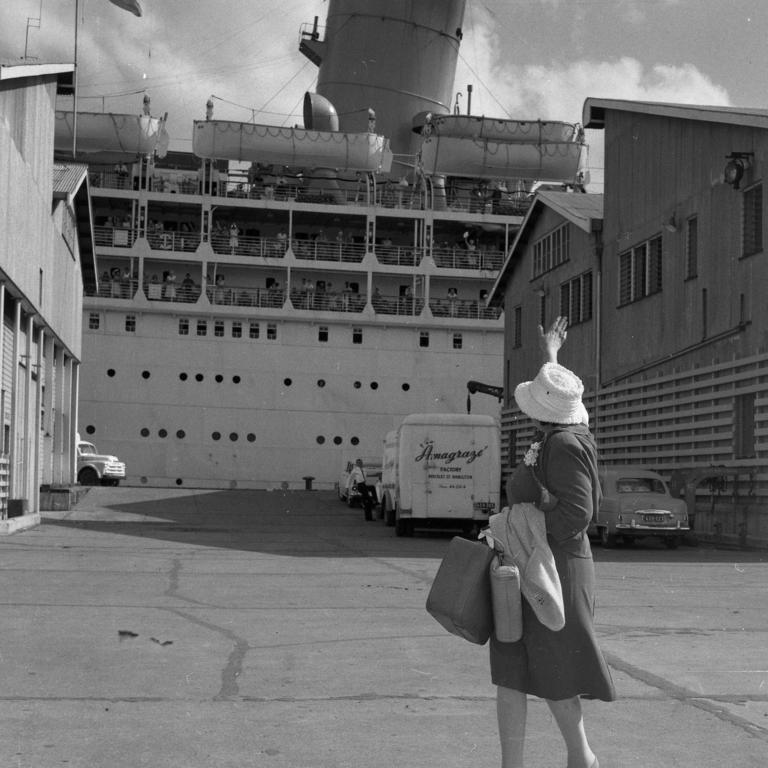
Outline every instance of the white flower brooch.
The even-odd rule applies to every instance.
[[[527,451],[524,456],[523,461],[526,466],[535,466],[537,462],[539,453],[541,446],[541,442],[533,442]]]

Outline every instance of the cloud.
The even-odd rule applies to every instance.
[[[692,64],[677,65],[664,63],[645,65],[633,57],[624,57],[607,61],[584,58],[572,61],[552,61],[546,64],[517,65],[510,63],[489,15],[476,14],[474,25],[467,30],[468,49],[474,52],[472,62],[460,57],[455,84],[456,91],[464,91],[467,83],[473,83],[472,112],[497,117],[555,120],[577,123],[581,121],[584,101],[587,97],[727,106],[731,103],[727,90],[716,83],[705,73]],[[603,136],[602,131],[588,131],[593,179],[601,179]]]

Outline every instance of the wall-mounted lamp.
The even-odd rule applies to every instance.
[[[670,232],[676,232],[678,227],[676,217],[674,213],[671,216],[663,221],[663,225],[666,230]]]
[[[724,182],[731,185],[735,189],[739,189],[741,181],[745,173],[751,166],[754,154],[750,152],[734,152],[726,157],[727,162],[723,171]]]

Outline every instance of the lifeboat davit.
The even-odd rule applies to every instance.
[[[425,138],[421,151],[421,160],[424,173],[480,178],[485,177],[524,178],[545,181],[567,181],[575,179],[583,163],[586,150],[580,125],[554,121],[528,121],[490,118],[467,115],[436,115],[421,113],[413,118],[413,130],[421,133]]]
[[[168,150],[169,137],[165,127],[165,118],[156,118],[148,115],[77,112],[76,122],[72,111],[56,111],[54,147],[58,153],[72,153],[76,130],[77,154],[93,162],[109,163],[132,160],[140,156],[156,154],[163,158]]]
[[[387,172],[391,169],[392,155],[387,138],[371,133],[350,133],[281,127],[228,121],[194,121],[193,151],[198,157],[210,159],[223,159],[254,162],[277,165],[330,168],[354,171]]]

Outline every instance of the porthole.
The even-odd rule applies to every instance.
[[[149,371],[148,370],[144,370],[141,375],[144,380],[149,379],[151,375]]]
[[[350,439],[350,443],[355,446],[357,446],[358,445],[360,441],[358,437],[354,436]]]
[[[255,442],[256,438],[255,434],[253,433],[248,433],[247,436],[247,441],[251,443]]]
[[[95,433],[96,430],[94,425],[88,425],[85,430],[87,434],[91,435]]]
[[[316,441],[319,445],[323,445],[325,442],[325,437],[321,435],[316,437]]]
[[[195,377],[196,381],[201,382],[204,380],[204,375],[200,373],[197,373]]]
[[[292,379],[288,378],[285,378],[283,382],[284,385],[287,386],[291,386],[292,384]]]
[[[238,375],[234,375],[232,378],[232,380],[234,384],[239,384],[241,380],[241,377]]]
[[[141,436],[144,437],[148,437],[151,431],[147,428],[142,428],[140,431]]]
[[[145,476],[143,476],[140,478],[140,482],[143,484],[147,484],[148,480],[149,479]]]
[[[401,389],[406,392],[409,391],[410,387],[411,386],[407,383],[403,383]]]
[[[215,381],[220,384],[223,380],[223,376],[221,374],[217,374],[215,377]]]
[[[175,482],[177,486],[181,486],[183,484],[183,480],[181,478],[177,478]]]
[[[115,375],[115,370],[111,368],[107,370],[107,375],[110,377],[114,377]]]
[[[239,437],[237,433],[233,432],[229,434],[229,437],[230,441],[235,442],[237,441]]]
[[[335,436],[333,440],[334,444],[337,445],[341,445],[341,444],[343,441],[341,437],[339,436]]]
[[[317,382],[317,386],[321,388],[325,387],[326,382],[325,381],[324,379],[319,379]]]
[[[355,381],[354,384],[354,388],[359,389],[361,388],[362,384],[360,381]]]
[[[186,381],[188,377],[188,374],[184,372],[183,372],[179,374],[179,379],[182,381]]]
[[[166,429],[160,429],[158,432],[159,437],[162,438],[163,438],[167,437],[167,433],[168,434]]]
[[[379,386],[378,382],[374,382],[371,382],[370,387],[372,390],[377,390]]]
[[[185,431],[183,430],[178,430],[176,433],[176,437],[179,439],[184,439],[186,435]]]
[[[212,438],[215,442],[216,441],[220,440],[221,436],[221,434],[217,431],[216,431],[212,433]]]

